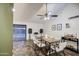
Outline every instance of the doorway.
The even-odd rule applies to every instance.
[[[13,27],[13,41],[26,41],[26,25],[14,24]]]
[[[17,24],[13,24],[13,53],[14,55],[20,53],[18,52],[22,52],[20,50],[25,46],[26,38],[26,27],[27,29],[26,25]]]

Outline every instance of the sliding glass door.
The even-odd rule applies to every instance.
[[[13,27],[13,41],[25,41],[26,39],[26,25],[24,25],[14,24]]]

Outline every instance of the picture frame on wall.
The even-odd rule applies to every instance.
[[[62,30],[62,24],[57,24],[57,30]]]
[[[68,23],[66,23],[66,28],[70,28],[70,24]]]
[[[56,29],[56,25],[52,25],[52,28],[51,26],[52,31],[55,31]]]

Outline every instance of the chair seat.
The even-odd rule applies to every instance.
[[[67,44],[67,42],[61,42],[61,44],[60,42],[58,46],[54,48],[54,46],[51,46],[51,49],[56,50],[56,52],[58,52],[63,51]]]

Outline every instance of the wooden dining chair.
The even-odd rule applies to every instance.
[[[64,50],[67,44],[67,42],[61,42],[58,44],[53,46],[52,44],[51,48],[54,52],[54,54],[59,55],[62,51],[65,56]]]

